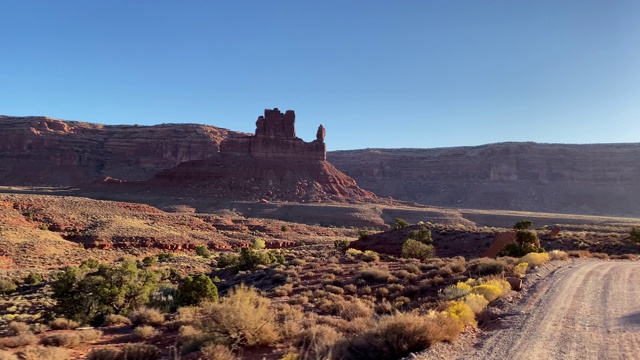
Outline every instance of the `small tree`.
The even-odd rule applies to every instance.
[[[197,245],[195,249],[196,255],[200,256],[204,258],[210,258],[211,254],[210,252],[205,245]]]
[[[405,258],[426,259],[434,256],[434,247],[431,245],[427,245],[423,243],[413,239],[409,239],[403,243],[402,248],[402,256]]]
[[[427,227],[421,226],[419,230],[414,230],[409,233],[409,238],[423,243],[429,245],[433,243],[433,238],[432,240],[431,232]]]
[[[528,220],[521,220],[517,222],[516,222],[514,226],[514,229],[519,230],[524,230],[529,229],[531,228],[533,224],[532,221]]]
[[[401,218],[397,218],[396,220],[395,218],[395,225],[391,228],[394,230],[403,229],[409,226],[410,225],[406,220]]]
[[[253,245],[253,249],[258,250],[260,250],[265,249],[266,245],[266,241],[260,238],[256,238],[254,241]]]
[[[196,305],[205,300],[212,301],[218,301],[218,292],[217,288],[211,279],[204,274],[199,274],[194,277],[187,277],[183,283],[178,288],[176,300],[178,306],[187,306]]]

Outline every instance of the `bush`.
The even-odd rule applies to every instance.
[[[443,291],[441,295],[445,300],[453,300],[467,296],[471,290],[471,286],[467,284],[462,282],[458,282],[457,284],[446,287]]]
[[[487,258],[481,258],[471,262],[473,273],[479,276],[484,276],[489,275],[500,274],[504,272],[507,268],[507,264],[503,261]]]
[[[75,321],[69,319],[63,318],[57,318],[55,319],[49,323],[49,326],[54,330],[67,330],[76,329],[79,325],[79,323]]]
[[[391,278],[391,274],[387,270],[376,268],[369,268],[363,270],[355,276],[358,279],[363,280],[368,283],[385,283]]]
[[[0,360],[19,360],[19,358],[11,352],[2,350],[0,350]]]
[[[29,325],[21,322],[20,322],[13,321],[9,323],[8,328],[8,332],[12,335],[18,335],[23,334],[29,332],[30,328]]]
[[[342,252],[346,251],[350,243],[350,241],[346,239],[336,239],[333,244],[335,249]]]
[[[47,346],[54,346],[68,348],[74,348],[80,345],[82,341],[81,336],[76,332],[67,332],[65,333],[59,333],[46,336],[40,340],[40,344]]]
[[[92,258],[89,258],[81,263],[80,267],[86,269],[97,269],[100,264],[101,263],[97,260]]]
[[[569,256],[567,252],[559,250],[553,250],[548,253],[550,257],[551,260],[567,260]]]
[[[135,310],[131,313],[129,317],[131,321],[134,325],[144,325],[159,326],[163,324],[165,320],[165,316],[159,310],[152,308],[144,307],[144,306]]]
[[[200,351],[202,351],[201,355],[199,359],[204,360],[237,360],[238,358],[228,347],[218,344],[210,345],[205,347]]]
[[[125,316],[113,314],[110,314],[105,317],[103,325],[106,326],[127,325],[131,325],[131,320]]]
[[[156,266],[158,262],[158,258],[154,256],[145,256],[147,257],[143,258],[142,263],[147,266]]]
[[[477,323],[475,319],[475,314],[471,307],[467,303],[463,301],[452,301],[447,307],[444,312],[448,315],[459,321],[464,326],[468,326],[477,327]]]
[[[382,317],[373,327],[357,336],[346,338],[338,343],[335,349],[335,358],[354,359],[401,359],[412,353],[419,352],[440,341],[454,341],[463,330],[461,323],[449,315],[433,312],[426,316],[422,316],[411,313]]]
[[[423,260],[433,257],[434,253],[434,247],[415,240],[409,239],[403,243],[402,248],[402,257],[407,258],[411,258]]]
[[[171,260],[175,258],[175,254],[173,253],[162,253],[157,256],[159,262],[166,262]]]
[[[33,285],[41,283],[43,279],[41,275],[35,272],[31,271],[28,275],[24,280],[25,285],[26,284]]]
[[[258,250],[262,250],[266,248],[266,241],[260,238],[256,238],[254,241],[253,245],[253,249]]]
[[[161,331],[157,330],[153,327],[148,325],[143,325],[135,328],[133,332],[133,335],[138,338],[144,340],[149,340],[158,337],[161,333]]]
[[[231,253],[227,254],[223,254],[225,253],[219,255],[216,266],[221,269],[227,268],[228,267],[237,266],[239,261],[239,255]]]
[[[15,348],[32,345],[36,344],[38,342],[38,338],[34,334],[30,333],[24,333],[19,335],[0,338],[0,349],[5,348]]]
[[[522,257],[519,261],[519,263],[527,262],[530,265],[535,267],[536,266],[540,266],[546,263],[550,260],[550,255],[547,253],[529,253]]]
[[[360,259],[366,262],[377,262],[381,259],[380,258],[379,254],[374,251],[368,250],[366,250],[361,254]]]
[[[69,360],[69,353],[66,349],[57,347],[31,346],[19,352],[21,360]],[[0,357],[1,360],[5,358]]]
[[[489,302],[483,295],[472,293],[474,294],[470,294],[465,297],[464,301],[471,309],[474,313],[475,314],[480,314],[487,306]]]
[[[101,323],[104,316],[114,313],[125,313],[148,303],[150,294],[158,288],[159,275],[151,270],[140,270],[134,260],[126,260],[118,264],[110,265],[101,264],[95,272],[90,273],[87,268],[70,267],[63,271],[56,274],[52,297],[56,302],[54,309],[58,314],[82,323],[99,319]]]
[[[493,301],[501,297],[503,293],[501,288],[499,286],[493,285],[482,284],[473,287],[470,293],[476,294],[480,294],[489,302]]]
[[[136,344],[128,344],[123,347],[121,351],[122,356],[118,359],[129,360],[157,360],[161,358],[161,352],[156,346],[138,343]]]
[[[211,254],[210,252],[205,245],[197,245],[195,249],[196,255],[200,256],[204,258],[210,258]]]
[[[419,230],[414,230],[409,233],[409,238],[423,243],[429,245],[431,245],[433,242],[431,231],[427,228],[423,226],[421,226]]]
[[[218,289],[210,278],[204,274],[199,274],[194,277],[187,277],[183,283],[178,288],[176,297],[176,301],[179,306],[185,306],[196,305],[203,301],[218,301]]]
[[[521,262],[514,267],[513,272],[515,276],[519,278],[523,278],[525,276],[528,269],[528,263],[526,262]]]
[[[91,351],[88,355],[86,359],[89,360],[119,360],[123,359],[122,353],[119,349],[115,348],[96,348]]]
[[[271,345],[277,341],[278,337],[274,316],[274,312],[270,309],[270,300],[258,294],[256,290],[245,285],[241,285],[229,291],[228,296],[221,298],[219,302],[202,302],[199,307],[191,308],[192,314],[185,319],[185,312],[181,313],[182,319],[186,320],[190,319],[195,327],[213,336],[233,348],[244,346],[263,345]]]
[[[528,220],[521,220],[517,222],[516,223],[513,228],[518,230],[522,230],[531,228],[533,224],[532,221]]]
[[[8,278],[2,278],[4,279],[0,279],[0,294],[8,294],[13,292],[17,290],[17,287],[15,283],[12,279]]]
[[[334,328],[327,325],[314,325],[302,331],[296,338],[295,344],[299,349],[300,354],[299,359],[304,360],[329,359],[332,358],[332,353],[334,345],[343,337]]]
[[[100,338],[103,334],[104,333],[100,330],[94,329],[82,329],[84,330],[79,330],[78,333],[81,339],[81,342],[93,341]]]
[[[397,218],[396,220],[395,218],[395,223],[393,227],[392,226],[392,230],[395,230],[407,228],[410,224],[405,220],[401,218]]]

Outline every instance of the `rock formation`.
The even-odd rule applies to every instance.
[[[221,142],[219,155],[207,159],[182,163],[174,168],[162,171],[152,180],[146,183],[152,187],[161,187],[167,192],[199,197],[256,200],[327,201],[360,201],[377,198],[374,194],[359,188],[354,180],[339,171],[326,161],[326,146],[324,142],[324,128],[320,126],[316,141],[306,142],[295,136],[295,114],[291,109],[283,113],[276,108],[272,110],[267,109],[256,121],[256,135],[233,135]]]
[[[619,216],[640,216],[640,167],[637,162],[640,155],[640,144],[602,144],[580,145],[524,143],[500,143],[480,146],[433,149],[374,149],[330,152],[327,159],[338,168],[355,179],[360,186],[382,196],[439,206],[478,209],[495,209]]]
[[[295,113],[291,110],[287,110],[284,114],[277,108],[271,110],[265,109],[264,116],[260,116],[256,122],[256,131],[254,136],[241,136],[231,137],[223,141],[219,150],[223,154],[237,153],[248,154],[255,158],[281,158],[305,160],[326,160],[326,146],[324,142],[324,129],[321,125],[318,134],[317,139],[311,142],[305,142],[301,139],[295,136]],[[322,136],[320,136],[320,130],[322,130]]]

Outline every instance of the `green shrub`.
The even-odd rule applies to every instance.
[[[369,250],[365,250],[360,256],[360,259],[366,262],[377,262],[381,259],[380,258],[379,254],[374,251]]]
[[[204,258],[210,258],[211,254],[207,247],[204,245],[197,245],[195,249],[196,255],[200,256]]]
[[[254,241],[253,245],[253,249],[258,250],[262,250],[266,248],[266,244],[265,240],[260,238],[256,238]]]
[[[173,253],[162,253],[157,256],[159,262],[166,262],[171,260],[175,258],[175,254]]]
[[[199,274],[193,277],[187,277],[184,281],[178,288],[176,297],[176,301],[179,306],[185,306],[196,305],[203,301],[218,301],[218,289],[210,278],[204,274]]]
[[[165,320],[165,316],[159,310],[142,306],[131,313],[129,317],[131,321],[134,325],[144,325],[159,326],[163,324]]]
[[[56,302],[54,311],[68,318],[83,323],[95,320],[101,323],[105,315],[115,313],[125,313],[133,309],[138,308],[148,303],[150,294],[158,288],[159,275],[151,270],[140,270],[134,260],[125,260],[120,263],[112,265],[101,264],[96,271],[90,273],[88,268],[70,267],[56,274],[52,297]]]
[[[346,251],[350,243],[350,241],[346,239],[336,239],[333,244],[335,249],[342,252]]]
[[[80,266],[81,268],[92,269],[97,269],[100,264],[100,262],[98,260],[91,258],[82,262]]]
[[[470,260],[471,270],[474,275],[481,276],[500,274],[504,272],[507,268],[507,264],[503,261],[494,259],[486,258],[482,258],[471,261]]]
[[[4,278],[0,279],[0,294],[8,294],[13,292],[17,290],[17,287],[15,283],[12,279],[8,278]]]
[[[227,254],[223,253],[218,257],[216,266],[221,269],[225,269],[224,268],[237,266],[239,262],[239,258],[240,258],[238,254],[231,253]]]
[[[25,276],[24,283],[26,284],[33,285],[41,283],[43,279],[41,274],[31,271],[30,272],[26,278]]]
[[[423,226],[421,226],[419,230],[414,230],[409,233],[409,239],[411,239],[424,243],[424,244],[431,245],[433,242],[431,231],[427,228]]]
[[[392,230],[397,230],[406,228],[410,225],[406,220],[401,218],[396,218],[395,221],[394,225],[392,226]]]
[[[145,256],[147,257],[143,258],[142,263],[148,266],[153,266],[157,265],[158,261],[158,258],[155,256]]]
[[[404,242],[402,246],[402,257],[407,258],[411,258],[423,260],[433,257],[435,251],[433,245],[428,245],[413,239],[409,239]]]
[[[521,230],[530,229],[532,226],[533,225],[532,221],[528,220],[518,220],[520,221],[516,222],[513,228],[517,230]]]

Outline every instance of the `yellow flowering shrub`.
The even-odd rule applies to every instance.
[[[486,300],[490,302],[495,300],[502,296],[503,292],[501,287],[494,285],[482,284],[472,288],[471,293],[478,294],[484,296]]]
[[[444,312],[448,315],[461,322],[465,326],[469,325],[473,327],[477,327],[477,324],[474,313],[470,306],[463,301],[452,301],[449,305]]]
[[[529,253],[524,256],[517,262],[521,263],[526,262],[531,266],[540,266],[546,263],[550,260],[550,257],[548,253]]]
[[[480,313],[485,309],[489,302],[483,295],[472,293],[474,294],[470,294],[465,297],[464,302],[470,307],[474,314],[478,314]]]
[[[521,262],[515,266],[513,270],[514,274],[518,277],[521,278],[525,276],[528,269],[528,263],[526,262]]]

